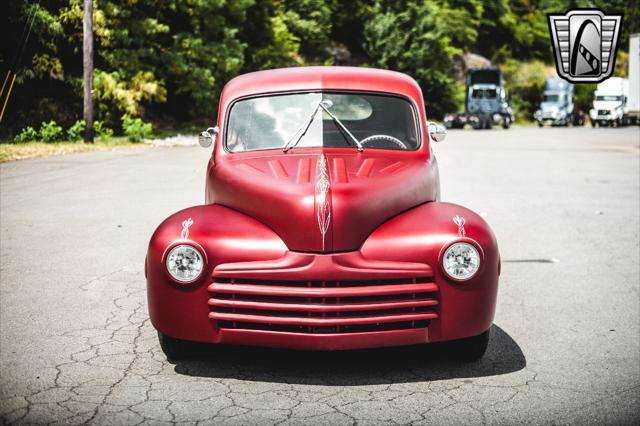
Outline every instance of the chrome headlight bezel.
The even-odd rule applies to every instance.
[[[208,261],[205,250],[198,244],[192,241],[186,241],[178,241],[166,248],[162,260],[162,266],[165,273],[175,284],[185,285],[192,284],[198,281],[203,277],[208,265]],[[200,269],[197,275],[184,279],[173,274],[170,270],[171,255],[176,251],[182,249],[192,250],[196,253],[201,265]]]
[[[446,278],[452,281],[462,283],[467,282],[478,276],[484,266],[484,253],[481,247],[475,240],[468,238],[457,238],[442,247],[438,258],[438,262],[441,270]],[[459,244],[471,247],[477,254],[478,265],[473,273],[467,276],[461,277],[457,277],[450,274],[445,265],[446,257],[453,247],[459,245]]]

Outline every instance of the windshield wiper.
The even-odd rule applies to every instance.
[[[315,107],[312,113],[303,124],[300,128],[298,128],[287,142],[282,149],[286,152],[297,145],[301,139],[307,132],[315,117],[319,108],[322,108],[332,119],[338,126],[341,131],[349,137],[360,153],[365,149],[360,142],[346,127],[335,115],[331,113],[329,109],[333,104],[330,100],[321,100]]]
[[[337,117],[330,112],[328,108],[323,101],[319,105],[333,120],[344,133],[349,136],[349,137],[357,147],[358,151],[362,152],[364,148],[360,142],[344,125]],[[326,103],[330,106],[328,107],[332,106],[331,100]]]
[[[301,127],[296,130],[296,131],[283,147],[283,152],[287,152],[290,149],[296,146],[304,135],[305,135],[313,121],[317,113],[318,109],[321,106],[322,102],[321,100],[314,108],[312,113],[306,120]]]

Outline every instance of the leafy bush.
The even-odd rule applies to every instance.
[[[166,89],[163,82],[156,79],[152,72],[139,72],[134,75],[128,80],[121,76],[121,73],[116,72],[108,73],[100,70],[96,70],[95,75],[95,97],[98,103],[98,109],[105,109],[109,111],[116,109],[129,114],[138,114],[142,112],[142,108],[141,104],[143,101],[152,102],[165,102],[167,93]]]
[[[74,141],[81,140],[86,127],[86,124],[84,120],[78,120],[67,130],[67,134],[68,138],[70,141]]]
[[[23,143],[27,142],[34,141],[38,138],[38,133],[33,127],[29,126],[28,126],[24,128],[23,128],[19,134],[15,136],[14,141],[17,143]]]
[[[127,114],[122,116],[122,126],[124,133],[127,137],[129,141],[134,142],[140,142],[142,139],[150,137],[152,132],[152,123],[145,123],[142,119],[138,118],[133,118]]]
[[[42,123],[39,133],[41,140],[48,143],[60,141],[62,140],[64,135],[63,128],[59,125],[53,120],[52,120],[47,123],[43,122]]]
[[[94,132],[96,137],[100,139],[106,139],[110,138],[113,134],[113,129],[109,128],[105,125],[103,121],[95,121],[94,124]]]

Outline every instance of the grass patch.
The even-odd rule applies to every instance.
[[[97,140],[92,144],[87,144],[80,142],[62,142],[50,143],[38,142],[16,143],[0,143],[0,162],[21,160],[31,158],[53,156],[84,152],[101,151],[109,151],[117,149],[124,149],[148,147],[151,145],[140,143],[133,143],[128,141],[126,137],[113,137],[105,140]]]

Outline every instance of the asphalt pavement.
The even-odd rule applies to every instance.
[[[248,348],[205,349],[197,359],[172,363],[164,358],[147,315],[143,264],[148,240],[156,226],[172,212],[204,201],[204,169],[210,151],[197,147],[154,148],[82,154],[0,164],[0,423],[105,424],[390,424],[518,424],[638,424],[640,413],[640,128],[621,128],[527,128],[451,131],[446,141],[434,146],[440,165],[443,200],[461,204],[480,212],[495,230],[503,261],[496,317],[488,352],[479,363],[457,363],[439,351],[404,348],[323,354]]]

